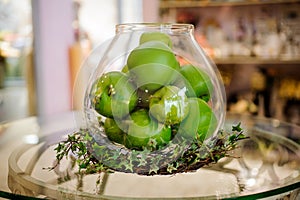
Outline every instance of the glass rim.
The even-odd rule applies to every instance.
[[[116,33],[128,31],[140,31],[145,30],[149,31],[149,30],[165,32],[166,31],[170,31],[178,33],[189,33],[189,32],[194,30],[194,26],[193,24],[181,23],[122,23],[116,25]]]

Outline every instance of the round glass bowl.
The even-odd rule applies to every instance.
[[[86,128],[91,139],[89,149],[99,161],[116,171],[146,173],[150,173],[150,166],[155,162],[157,167],[165,167],[183,155],[184,151],[194,142],[205,142],[217,134],[224,124],[226,105],[225,91],[217,68],[194,39],[194,26],[189,24],[144,24],[121,24],[116,26],[116,35],[110,40],[96,48],[87,61],[94,59],[99,62],[92,68],[88,80],[84,84],[80,78],[75,85],[84,85],[84,100],[74,97],[74,102],[83,101],[84,120],[79,122],[80,126]],[[91,67],[89,62],[85,62],[81,71],[88,71]],[[136,158],[138,162],[132,162],[132,157]],[[141,157],[147,157],[142,162]]]

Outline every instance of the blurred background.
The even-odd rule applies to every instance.
[[[0,0],[0,122],[9,121],[35,115],[40,116],[45,116],[72,110],[72,97],[74,81],[81,64],[89,53],[96,47],[108,39],[114,36],[115,25],[120,23],[139,22],[169,22],[192,23],[195,27],[195,37],[197,41],[216,64],[222,75],[226,90],[227,100],[227,111],[231,112],[270,117],[294,123],[300,125],[300,0],[294,0],[123,0],[53,0],[49,1],[33,0]]]

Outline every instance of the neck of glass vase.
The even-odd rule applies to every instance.
[[[171,34],[189,34],[193,33],[194,29],[194,26],[191,24],[168,23],[127,23],[125,24],[120,24],[116,25],[116,34],[127,32],[138,31],[157,31],[166,33]]]

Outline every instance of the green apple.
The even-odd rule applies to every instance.
[[[172,47],[172,43],[171,38],[167,34],[160,32],[146,32],[142,34],[140,38],[140,44],[142,44],[146,42],[156,40],[156,41],[160,41],[164,43],[170,47],[171,49]]]
[[[209,105],[203,100],[199,98],[190,98],[188,99],[189,103],[189,113],[187,117],[181,122],[178,132],[181,132],[181,134],[189,138],[194,138],[200,141],[204,141],[207,137],[211,136],[215,130],[217,126],[217,120],[215,115]]]
[[[150,111],[149,111],[151,115],[152,116],[160,122],[164,123],[168,125],[171,125],[180,123],[187,115],[189,111],[188,100],[187,96],[185,94],[185,90],[179,88],[175,86],[166,86],[156,91],[150,98],[150,103],[149,101]]]
[[[189,97],[196,97],[206,100],[204,101],[208,101],[210,98],[210,93],[213,89],[213,86],[211,80],[209,76],[206,72],[199,68],[192,65],[186,65],[181,67],[180,72],[181,74],[184,78],[186,83],[187,89],[186,95]]]
[[[144,109],[140,109],[130,114],[131,120],[129,123],[126,140],[125,145],[128,148],[141,150],[146,148],[155,149],[167,143],[171,140],[171,128],[166,126],[163,124],[159,123],[155,120],[151,119],[149,115],[148,110]]]
[[[128,66],[126,65],[122,68],[121,72],[126,73],[128,72]]]
[[[179,68],[180,67],[175,55],[169,47],[165,43],[158,41],[149,41],[140,45],[132,51],[129,55],[127,60],[127,64],[129,71],[130,75],[140,89],[149,91],[150,93],[154,92],[165,85],[167,85],[175,81],[177,77]]]
[[[110,141],[115,142],[121,144],[125,144],[126,134],[118,125],[114,119],[110,118],[106,118],[104,124],[104,129],[105,133]]]
[[[127,75],[121,72],[117,71],[112,71],[102,75],[96,82],[94,85],[92,93],[93,94],[92,103],[96,111],[100,114],[106,117],[113,118],[122,118],[130,113],[135,107],[137,103],[138,99],[136,92],[135,87],[130,81]]]

